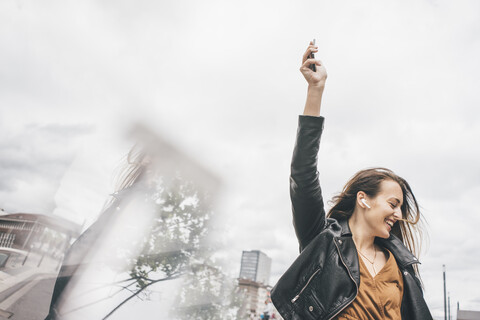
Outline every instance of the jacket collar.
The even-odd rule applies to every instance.
[[[416,257],[408,250],[400,239],[391,233],[389,239],[377,238],[376,237],[375,242],[379,245],[387,249],[393,254],[398,264],[402,268],[412,264],[420,263]],[[348,224],[348,219],[343,219],[338,221],[342,229],[341,234],[342,237],[348,236],[352,237],[352,234]]]
[[[340,224],[342,230],[341,233],[342,236],[352,236],[351,230],[350,230],[348,222],[348,219],[343,219],[338,221],[339,225]]]

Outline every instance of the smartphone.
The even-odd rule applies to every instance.
[[[315,64],[311,64],[309,67],[312,71],[316,72],[316,66]],[[315,57],[313,51],[308,57],[308,58],[312,58],[314,59]],[[317,40],[313,39],[313,45],[315,45],[315,41]]]

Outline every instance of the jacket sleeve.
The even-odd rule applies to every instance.
[[[317,166],[319,146],[321,134],[323,130],[324,117],[300,116],[298,124],[297,135],[291,166],[290,187],[290,195],[292,204],[293,218],[293,223],[300,247],[300,252],[308,245],[313,238],[325,228],[326,220],[323,200],[318,175]]]

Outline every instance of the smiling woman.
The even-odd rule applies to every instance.
[[[332,201],[333,205],[326,217],[337,219],[335,220],[349,219],[350,228],[356,227],[358,223],[362,224],[370,221],[370,216],[375,212],[377,205],[383,207],[384,212],[379,215],[386,215],[385,219],[387,223],[391,222],[390,228],[384,234],[380,230],[375,236],[384,238],[388,238],[390,232],[402,240],[410,251],[416,255],[419,253],[420,249],[422,231],[419,225],[421,216],[418,203],[407,181],[397,175],[391,170],[384,168],[373,168],[360,171],[353,176],[345,186],[340,194],[335,197]],[[359,213],[359,208],[369,209],[366,215]],[[375,208],[369,207],[368,203],[376,205]],[[357,201],[361,202],[355,211]],[[364,229],[370,227],[362,226],[358,229]],[[369,233],[373,234],[376,232],[372,229]],[[363,222],[364,217],[369,220]]]
[[[331,211],[326,216],[317,170],[319,144],[325,118],[320,117],[320,107],[327,74],[322,61],[313,59],[313,53],[317,52],[317,47],[311,42],[303,57],[303,62],[300,70],[309,84],[304,114],[300,116],[296,142],[291,167],[290,190],[295,230],[300,246],[300,255],[272,289],[272,301],[285,319],[334,319],[338,320],[359,319],[397,319],[424,320],[433,319],[423,298],[422,287],[417,267],[418,259],[414,256],[420,243],[421,233],[418,224],[421,219],[418,203],[408,183],[389,169],[373,168],[360,171],[349,180],[339,195],[333,198]]]

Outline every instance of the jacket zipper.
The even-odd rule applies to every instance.
[[[339,256],[349,275],[353,282],[355,283],[356,291],[355,297],[350,301],[345,304],[340,310],[327,320],[331,320],[347,307],[350,303],[350,302],[354,300],[358,294],[358,286],[356,282],[350,272],[350,271],[344,261],[337,244],[336,241],[334,241],[335,245],[336,245]]]
[[[311,275],[307,282],[301,290],[291,301],[293,303],[297,300],[308,285],[316,274],[322,269],[320,268],[319,268]]]

